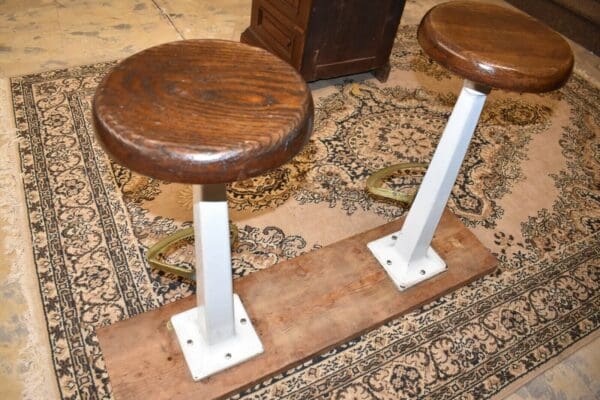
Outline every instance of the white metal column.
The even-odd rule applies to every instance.
[[[399,290],[404,290],[445,270],[447,265],[430,246],[433,236],[445,207],[480,116],[489,88],[479,86],[466,80],[456,103],[414,201],[401,230],[369,243],[368,247],[393,280]]]
[[[171,317],[171,321],[193,379],[198,380],[244,361],[263,352],[263,347],[238,296],[233,294],[229,222],[225,184],[193,185],[195,246],[196,262],[196,290],[198,306]]]

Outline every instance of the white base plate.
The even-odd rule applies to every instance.
[[[234,300],[235,336],[213,345],[208,345],[201,333],[198,319],[203,307],[197,307],[172,316],[171,321],[185,359],[194,381],[197,381],[240,363],[264,352],[262,344],[249,318],[239,297],[234,293]]]
[[[395,248],[396,242],[401,239],[402,233],[396,232],[371,242],[367,246],[392,279],[395,284],[400,291],[405,290],[446,270],[446,264],[440,256],[429,246],[425,257],[410,264],[401,256]]]

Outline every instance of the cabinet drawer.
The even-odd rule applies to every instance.
[[[310,7],[312,0],[266,0],[272,8],[276,9],[287,16],[290,20],[294,21],[296,25],[300,26],[301,28],[305,28],[307,24],[308,20]]]
[[[256,10],[256,23],[255,32],[268,46],[271,51],[291,64],[295,67],[300,66],[304,35],[300,32],[294,29],[294,25],[284,17],[268,6],[268,4],[261,2]]]

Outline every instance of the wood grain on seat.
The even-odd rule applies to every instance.
[[[431,9],[422,20],[418,32],[418,40],[425,52],[433,59],[451,71],[466,79],[492,87],[521,92],[544,92],[560,88],[569,77],[573,67],[573,55],[569,44],[556,32],[534,19],[520,12],[496,5],[465,1],[459,1],[441,4]]]
[[[291,66],[264,50],[235,42],[215,40],[188,40],[163,44],[140,52],[122,61],[106,76],[97,89],[93,104],[94,123],[100,141],[109,154],[119,163],[141,174],[170,181],[197,184],[230,182],[258,175],[290,160],[307,141],[312,130],[313,102],[308,86]]]

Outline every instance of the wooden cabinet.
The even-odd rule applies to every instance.
[[[373,71],[376,77],[381,81],[385,81],[389,73],[389,57],[405,2],[404,0],[253,0],[252,6],[251,25],[241,35],[241,42],[265,48],[287,61],[298,70],[307,81],[327,78],[369,71]]]

